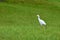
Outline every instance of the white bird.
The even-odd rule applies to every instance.
[[[40,26],[42,26],[47,24],[43,21],[45,20],[40,19],[40,17],[41,16],[37,15],[39,23],[42,25]]]

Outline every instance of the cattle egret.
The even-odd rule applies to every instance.
[[[39,23],[42,25],[40,26],[45,25],[47,24],[41,19],[40,20],[40,16],[38,15],[37,15]]]

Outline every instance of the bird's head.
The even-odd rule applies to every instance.
[[[38,14],[37,17],[40,17]]]

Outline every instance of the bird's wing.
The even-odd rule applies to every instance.
[[[45,20],[40,20],[40,23],[47,25],[46,24],[44,21]]]

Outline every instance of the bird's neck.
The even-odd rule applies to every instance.
[[[37,18],[40,19],[40,17]]]

